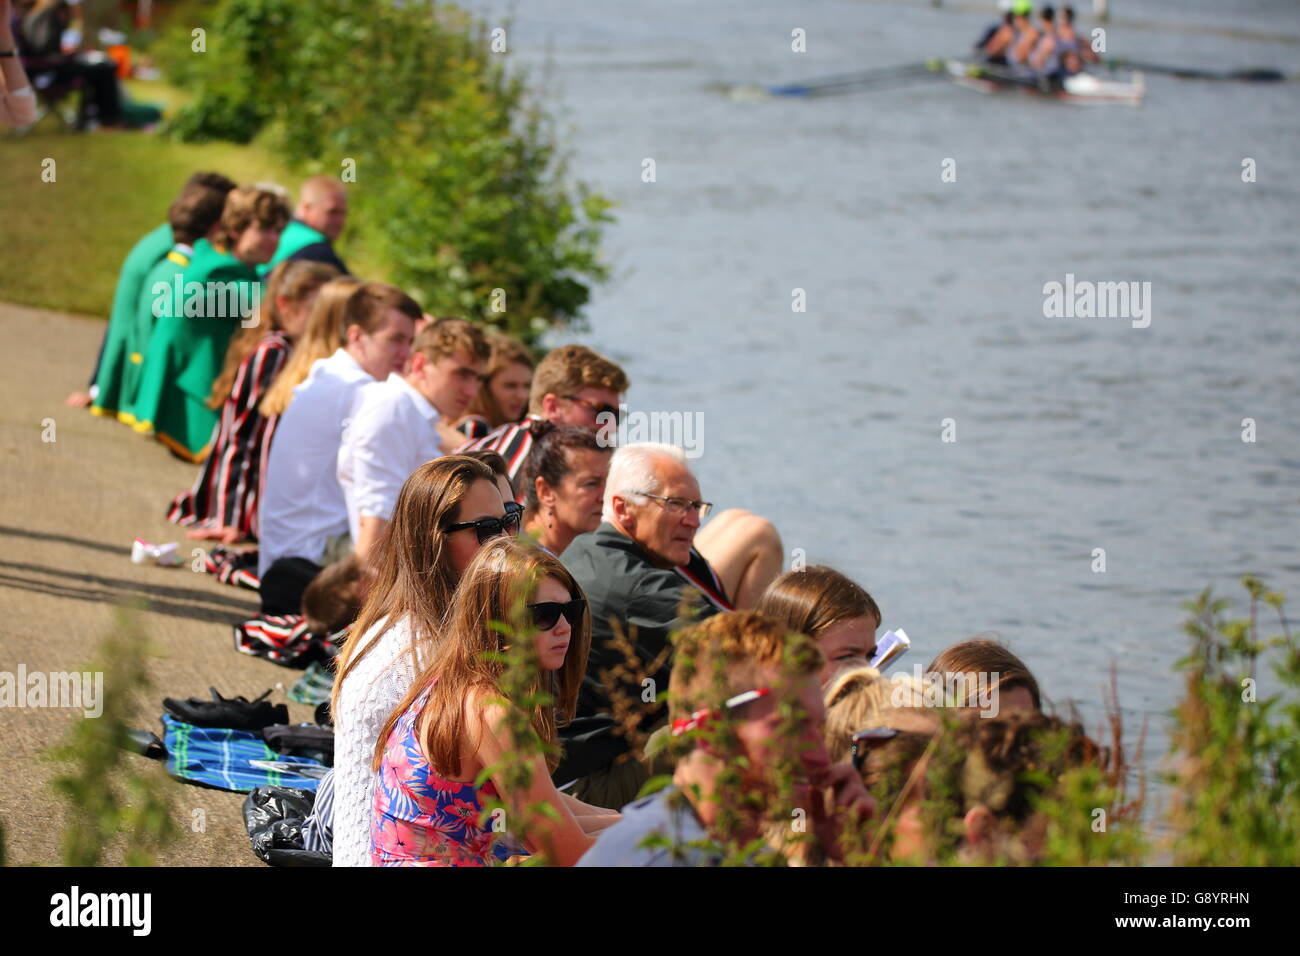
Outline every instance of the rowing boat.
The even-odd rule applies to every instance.
[[[1137,106],[1141,104],[1145,89],[1143,74],[1136,71],[1123,78],[1103,79],[1093,74],[1083,72],[1065,77],[1054,84],[1045,78],[1020,75],[996,65],[950,59],[943,62],[946,72],[957,84],[986,93],[1018,91],[1078,104],[1093,105],[1123,104]]]

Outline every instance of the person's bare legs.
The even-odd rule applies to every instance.
[[[754,607],[763,591],[782,572],[784,557],[783,543],[777,530],[769,520],[740,509],[728,509],[711,518],[696,534],[694,545],[710,564],[721,579],[728,595],[737,609],[748,609]]]

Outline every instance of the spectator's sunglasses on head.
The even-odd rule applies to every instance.
[[[566,602],[542,602],[527,605],[535,626],[542,631],[549,631],[556,626],[561,616],[567,620],[571,628],[577,630],[587,607],[585,599],[577,598]]]
[[[606,404],[598,404],[575,395],[564,395],[560,397],[580,405],[592,412],[598,422],[600,421],[599,416],[603,414],[609,416],[606,421],[618,424],[621,418],[620,410],[618,406]]]
[[[851,738],[852,750],[852,763],[855,769],[860,772],[863,764],[871,750],[898,735],[901,731],[893,728],[883,727],[874,727],[861,730],[853,734]]]
[[[711,709],[706,708],[694,712],[688,717],[675,719],[672,723],[670,730],[671,736],[679,736],[701,728],[707,723],[712,713]],[[771,694],[771,688],[758,688],[733,696],[724,702],[723,707],[729,710],[752,702]]]
[[[641,496],[662,501],[664,509],[671,515],[675,517],[684,516],[688,510],[698,510],[701,521],[707,518],[713,506],[712,502],[660,495],[646,492],[636,492]]]
[[[455,523],[445,528],[448,534],[471,528],[475,529],[479,543],[483,544],[492,539],[504,535],[515,535],[519,531],[523,507],[515,502],[510,502],[505,505],[505,514],[501,517],[484,517],[474,521]]]

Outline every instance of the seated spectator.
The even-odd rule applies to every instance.
[[[308,318],[301,340],[297,342],[282,370],[272,383],[258,407],[263,417],[278,418],[288,408],[296,387],[304,382],[316,361],[328,358],[347,343],[344,336],[346,308],[349,298],[364,283],[350,276],[343,276],[330,281],[321,288]]]
[[[945,649],[928,665],[927,674],[943,681],[945,687],[955,688],[958,697],[953,706],[986,706],[975,701],[981,693],[995,695],[994,703],[986,708],[1000,713],[1015,712],[1038,712],[1042,710],[1042,701],[1038,683],[1023,661],[1000,643],[986,638],[972,638]]]
[[[479,388],[490,350],[480,330],[463,319],[440,319],[424,328],[415,339],[407,374],[391,373],[387,379],[364,386],[340,445],[336,473],[344,495],[350,532],[357,555],[364,561],[371,561],[373,548],[385,530],[402,485],[421,463],[445,454],[439,424],[459,420]]]
[[[115,62],[101,53],[80,51],[83,32],[78,0],[30,0],[18,5],[22,15],[19,27],[14,33],[26,70],[38,89],[47,89],[79,83],[84,86],[77,118],[77,128],[114,127],[121,123],[122,96]]]
[[[228,349],[223,371],[214,384],[208,404],[221,413],[210,442],[211,450],[191,490],[175,497],[167,515],[169,522],[194,527],[188,537],[217,539],[229,544],[244,538],[256,538],[257,503],[261,486],[265,450],[269,448],[277,419],[264,417],[257,407],[286,362],[296,341],[300,340],[319,289],[338,274],[334,267],[307,261],[282,264],[268,276],[258,323],[237,332]]]
[[[616,627],[645,675],[624,675],[616,682],[615,695],[636,705],[645,733],[663,719],[663,707],[655,693],[646,701],[642,679],[648,677],[658,689],[666,687],[670,671],[668,635],[694,616],[702,618],[730,608],[726,594],[709,564],[692,549],[691,541],[711,505],[701,500],[699,487],[679,447],[639,442],[619,448],[612,457],[605,492],[603,522],[594,532],[577,537],[561,556],[591,602],[593,626],[592,648],[574,722],[561,732],[565,739],[565,757],[556,779],[561,784],[576,780],[572,793],[585,802],[616,809],[636,796],[650,771],[630,750],[629,741],[617,731],[611,697],[601,673],[619,668],[625,662],[625,650],[614,643]]]
[[[472,451],[464,453],[465,457],[469,457],[487,464],[492,470],[508,511],[514,510],[519,515],[522,524],[523,509],[515,500],[515,493],[503,458],[495,452],[489,451]]]
[[[369,866],[369,824],[374,781],[371,764],[382,726],[404,696],[444,633],[443,620],[461,576],[481,546],[502,534],[513,535],[519,526],[509,516],[490,467],[464,456],[447,456],[422,464],[401,488],[362,610],[337,659],[331,708],[336,731],[335,768],[334,866]]]
[[[228,194],[221,215],[220,234],[214,241],[197,240],[190,263],[175,274],[173,288],[157,283],[141,292],[157,320],[149,339],[139,389],[132,408],[136,430],[151,433],[178,456],[197,463],[204,459],[218,416],[207,404],[234,331],[250,317],[244,310],[261,301],[261,288],[254,266],[270,258],[289,211],[277,192],[258,186],[239,187]]]
[[[346,190],[339,180],[331,176],[319,175],[307,179],[301,187],[298,204],[282,234],[276,251],[268,263],[258,270],[263,276],[281,262],[288,260],[306,260],[330,265],[343,275],[349,274],[349,270],[331,245],[338,239],[346,225],[348,206]]]
[[[493,450],[501,454],[509,469],[512,482],[518,485],[517,479],[534,441],[533,427],[543,420],[558,425],[575,425],[597,431],[602,426],[596,417],[602,413],[613,416],[610,422],[617,421],[621,396],[628,386],[626,375],[619,366],[590,349],[579,345],[569,345],[552,350],[539,362],[532,380],[527,419],[502,425],[478,440],[467,442],[458,451]],[[604,441],[613,446],[612,437],[606,433]]]
[[[829,685],[824,685],[824,701],[826,712],[826,748],[831,760],[838,763],[850,759],[853,747],[853,735],[859,731],[881,726],[882,715],[887,712],[894,716],[900,712],[895,691],[901,684],[908,693],[917,690],[916,681],[909,675],[899,673],[887,678],[874,668],[863,666],[839,671]],[[929,730],[932,725],[930,719],[918,712],[919,727]]]
[[[1050,822],[1038,809],[1044,799],[1061,796],[1060,783],[1072,770],[1106,766],[1109,756],[1077,726],[1039,713],[1021,713],[990,719],[957,719],[929,731],[910,725],[867,742],[859,757],[864,781],[882,805],[892,806],[873,842],[888,860],[901,863],[1032,864],[1042,857]],[[884,729],[894,728],[890,711],[880,713]]]
[[[17,52],[17,47],[12,25],[12,14],[10,0],[0,0],[0,123],[15,127],[25,127],[35,122],[37,113],[35,95]]]
[[[680,634],[669,693],[672,732],[685,752],[676,765],[671,786],[624,807],[622,820],[604,832],[579,866],[695,866],[737,862],[777,819],[788,825],[794,808],[809,808],[809,830],[826,854],[837,856],[841,826],[873,811],[872,804],[850,764],[832,765],[821,743],[823,714],[818,676],[824,663],[814,643],[804,635],[794,635],[753,611],[717,615]],[[792,787],[783,790],[778,779],[783,773],[795,773]]]
[[[594,531],[601,523],[604,495],[612,448],[602,444],[591,430],[575,426],[552,426],[548,423],[538,427],[536,438],[520,476],[525,509],[525,530],[550,552],[561,555],[578,535]]]
[[[117,418],[127,424],[135,424],[131,413],[149,340],[156,318],[153,309],[152,280],[172,283],[175,273],[189,264],[195,242],[202,238],[212,241],[220,236],[222,213],[226,197],[236,185],[219,173],[192,174],[168,210],[167,221],[138,240],[124,260],[116,286],[112,308],[92,375],[89,392],[70,395],[66,404],[77,406],[91,405],[92,414]]]
[[[429,661],[381,730],[373,764],[377,776],[371,820],[371,862],[383,866],[479,866],[492,864],[494,833],[484,801],[499,798],[512,833],[532,853],[552,865],[571,866],[593,843],[590,835],[617,821],[619,814],[586,805],[557,791],[550,777],[557,726],[572,717],[590,638],[589,617],[581,589],[557,559],[532,545],[503,539],[481,549],[467,567]],[[514,640],[492,626],[500,622],[533,647],[513,665],[525,671],[503,681],[508,663],[490,655],[509,649]]]
[[[467,413],[455,427],[471,440],[481,439],[497,427],[522,421],[528,408],[530,390],[535,362],[526,348],[511,337],[498,332],[488,332],[487,337],[491,351],[482,387],[472,403]]]
[[[875,652],[876,634],[881,622],[880,612],[873,598],[863,589],[838,571],[824,566],[811,566],[783,574],[769,585],[755,609],[789,630],[807,635],[816,641],[826,660],[826,667],[821,676],[823,686],[829,684],[837,672],[847,668],[867,667]]]
[[[353,624],[360,613],[366,584],[364,568],[355,554],[329,565],[314,578],[304,591],[301,611],[311,633],[322,636],[334,634]]]
[[[292,401],[280,419],[270,453],[259,515],[259,574],[265,587],[267,572],[277,560],[297,557],[320,567],[351,553],[347,505],[336,475],[343,427],[354,414],[362,386],[403,369],[411,346],[413,323],[422,314],[417,304],[399,289],[380,283],[365,283],[352,292],[344,308],[344,345],[327,358],[316,361],[304,382],[294,389]]]

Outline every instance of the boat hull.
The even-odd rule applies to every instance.
[[[1123,79],[1103,79],[1091,73],[1081,73],[1066,77],[1060,86],[1049,86],[1035,79],[1016,76],[998,66],[949,59],[945,64],[946,71],[951,79],[959,85],[985,93],[1018,92],[1079,105],[1141,105],[1145,91],[1144,76],[1138,71]]]

